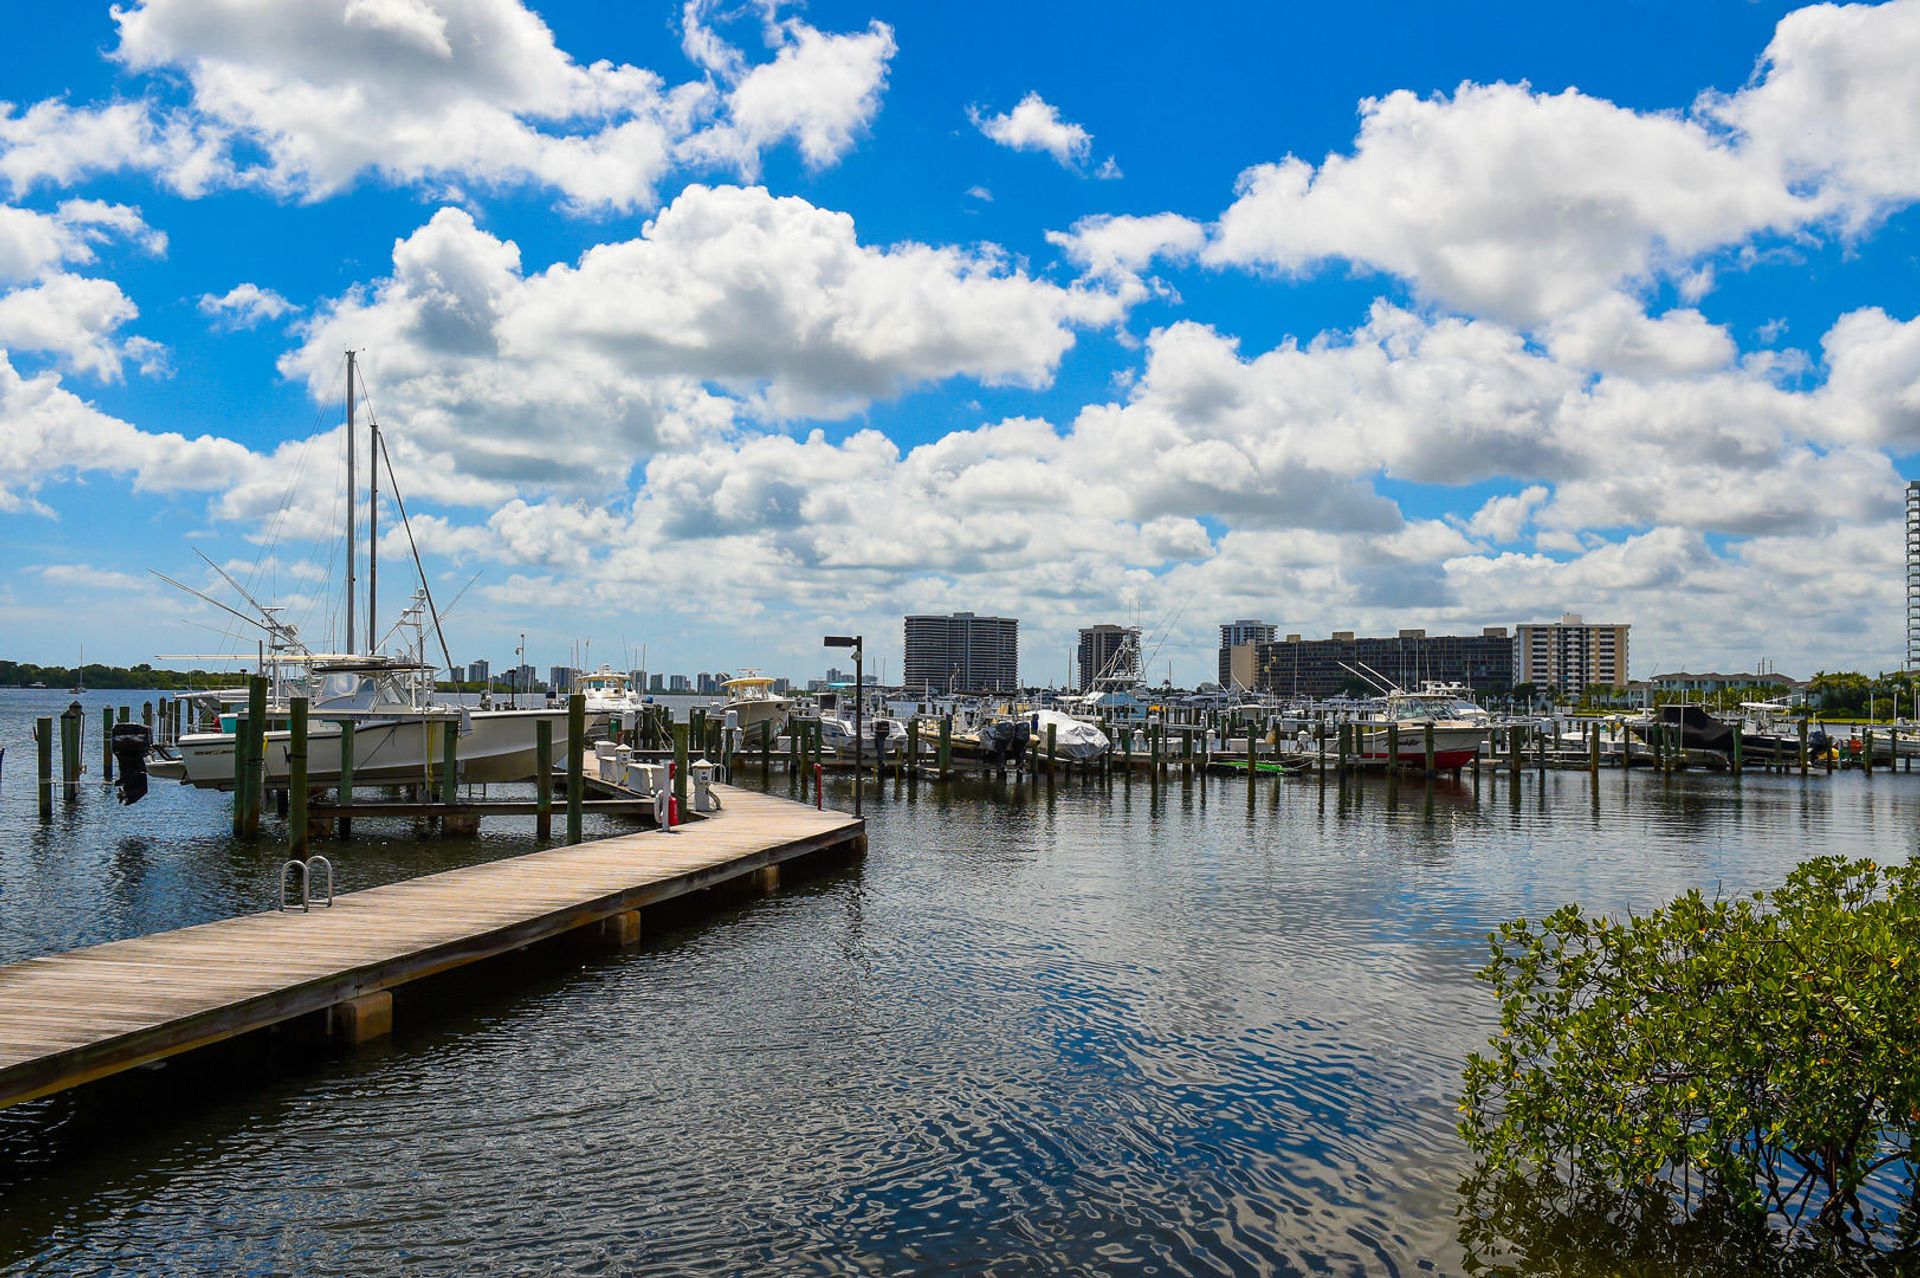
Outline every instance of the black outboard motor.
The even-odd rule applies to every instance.
[[[127,804],[138,802],[148,792],[148,778],[146,768],[146,758],[151,745],[151,730],[143,723],[119,723],[114,726],[110,740],[111,750],[116,762],[120,802]]]

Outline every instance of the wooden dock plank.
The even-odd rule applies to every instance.
[[[864,824],[850,817],[747,791],[717,786],[726,807],[718,817],[685,825],[672,834],[638,833],[457,869],[347,894],[309,912],[263,912],[0,966],[0,1108],[529,944],[621,912],[703,888],[789,858],[864,840]]]

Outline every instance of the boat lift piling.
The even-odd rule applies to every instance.
[[[52,815],[54,782],[53,777],[53,717],[41,716],[35,720],[34,736],[36,747],[36,795],[39,819],[50,822]]]
[[[308,726],[309,699],[305,697],[293,697],[289,704],[290,715],[289,772],[288,790],[291,800],[291,810],[289,818],[289,857],[303,863],[309,855]]]

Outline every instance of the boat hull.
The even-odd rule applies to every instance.
[[[748,739],[757,741],[761,723],[772,723],[775,737],[785,730],[788,718],[788,703],[782,700],[766,699],[743,699],[726,703],[722,714],[730,712],[736,714],[738,726],[748,734]]]
[[[565,709],[476,712],[470,716],[471,731],[457,740],[457,774],[463,783],[498,784],[532,779],[537,773],[537,722],[551,722],[558,752],[564,753],[566,713]],[[377,719],[355,724],[353,774],[355,784],[384,785],[425,783],[439,779],[447,732],[459,732],[460,719],[436,716],[431,718]],[[233,734],[188,734],[177,742],[185,783],[201,788],[231,790],[234,782]],[[315,787],[339,784],[341,725],[322,720],[309,727],[307,779]],[[290,732],[270,730],[264,737],[262,753],[267,786],[286,785],[290,776]]]
[[[1385,726],[1366,725],[1362,730],[1358,753],[1362,763],[1386,764],[1391,757],[1398,766],[1426,767],[1425,724],[1402,723],[1396,753],[1390,756]],[[1438,770],[1450,770],[1470,765],[1486,740],[1487,728],[1475,726],[1436,726],[1434,730],[1434,767]]]

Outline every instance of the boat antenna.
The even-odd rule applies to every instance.
[[[453,665],[439,615],[433,603],[430,586],[412,533],[409,519],[398,486],[384,438],[376,434],[373,439],[379,450],[379,460],[385,464],[390,480],[392,495],[400,514],[430,616],[433,622],[435,634],[442,649],[447,668],[451,674]]]
[[[465,595],[484,573],[484,569],[477,571],[452,599],[448,607],[441,615],[443,619],[450,618]]]
[[[150,573],[166,583],[222,610],[248,624],[264,630],[269,629],[268,623],[249,616],[212,597],[208,594],[185,584],[154,569],[149,569]]]
[[[248,603],[264,616],[271,619],[273,610],[262,604],[245,589],[240,584],[235,578],[196,547],[194,553],[232,587]]]

